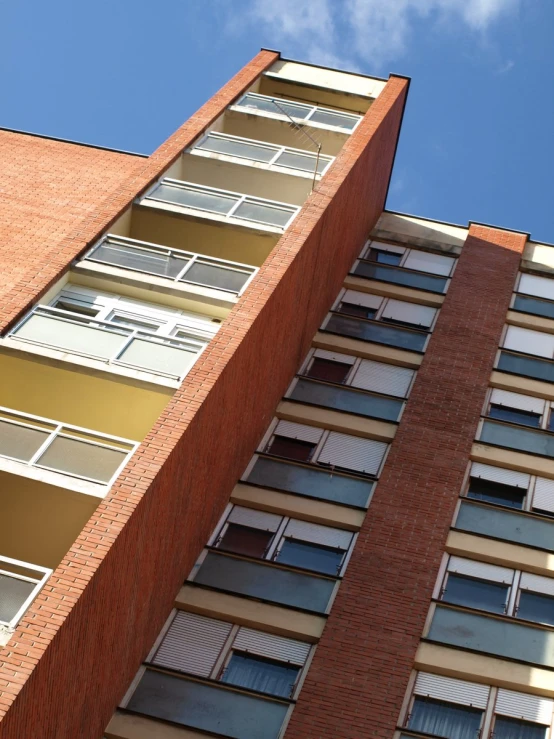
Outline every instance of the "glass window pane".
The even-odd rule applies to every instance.
[[[341,302],[338,308],[338,312],[345,314],[362,318],[367,319],[373,319],[377,313],[376,309],[369,308],[365,306],[345,302]]]
[[[288,209],[284,209],[273,206],[266,206],[266,204],[247,201],[244,201],[233,214],[233,217],[241,218],[261,223],[282,227],[286,225],[294,214]]]
[[[83,441],[61,437],[57,437],[41,456],[36,464],[45,467],[84,478],[107,483],[127,456],[127,452],[100,447]]]
[[[99,309],[87,304],[76,302],[78,301],[70,301],[66,299],[62,299],[56,301],[53,307],[73,313],[90,317],[95,317],[99,313]]]
[[[303,154],[296,152],[290,152],[284,151],[277,159],[275,163],[276,164],[283,167],[288,167],[312,173],[315,171],[320,174],[328,164],[328,160],[322,159],[317,160],[317,155]],[[317,163],[317,171],[316,168],[316,161]]]
[[[331,575],[338,575],[344,555],[344,551],[329,548],[306,542],[286,538],[277,556],[276,560],[283,564],[300,567]]]
[[[302,461],[308,461],[310,460],[316,445],[313,443],[297,439],[288,438],[288,437],[275,436],[270,445],[268,452],[274,455]]]
[[[49,432],[8,423],[4,421],[0,421],[0,455],[13,458],[24,461],[29,461],[47,439]]]
[[[116,266],[171,278],[176,277],[190,259],[177,257],[159,252],[104,242],[88,258]]]
[[[358,121],[358,119],[342,114],[319,109],[317,109],[310,118],[310,122],[316,122],[325,125],[339,127],[348,130],[352,130]]]
[[[299,379],[289,397],[294,400],[370,417],[393,421],[397,421],[402,407],[402,401],[391,398],[353,390],[343,387],[339,388],[303,379]]]
[[[232,523],[228,526],[218,545],[218,548],[226,551],[256,558],[263,558],[274,536],[273,532],[265,531]]]
[[[109,322],[117,325],[121,325],[130,328],[141,330],[151,331],[154,332],[160,327],[160,324],[154,321],[150,321],[133,317],[128,315],[116,313],[109,317]]]
[[[499,359],[498,368],[503,371],[530,377],[550,382],[554,382],[554,362],[526,356],[514,354],[502,351]]]
[[[426,333],[406,330],[374,322],[358,321],[345,316],[333,315],[327,324],[325,330],[334,333],[358,339],[397,347],[415,351],[423,351],[427,337]]]
[[[196,148],[226,155],[250,159],[262,162],[268,162],[276,155],[276,148],[270,148],[254,144],[254,143],[231,139],[210,136]]]
[[[291,697],[298,674],[299,668],[278,662],[240,653],[234,652],[222,676],[220,681],[281,697]]]
[[[497,405],[491,405],[489,413],[489,417],[538,428],[540,425],[540,419],[542,417],[538,414],[518,409]]]
[[[529,452],[549,457],[554,457],[554,434],[543,431],[528,430],[500,423],[489,421],[485,421],[481,433],[480,440],[494,445]]]
[[[157,199],[174,203],[188,207],[222,214],[226,214],[238,200],[238,196],[230,196],[203,190],[195,190],[163,184],[161,184],[148,197],[152,199]]]
[[[504,613],[508,595],[509,586],[493,582],[480,580],[449,573],[442,599],[446,602],[489,611],[496,613]]]
[[[25,601],[31,594],[36,586],[36,583],[30,582],[2,574],[0,574],[0,622],[9,623],[15,616]]]
[[[477,739],[481,723],[482,711],[478,709],[428,698],[416,697],[409,718],[408,727],[413,730],[451,739]]]
[[[341,384],[344,382],[351,369],[352,365],[315,357],[306,373],[307,376],[318,379]]]
[[[501,505],[517,509],[522,509],[526,495],[526,491],[520,488],[506,485],[499,483],[478,478],[471,478],[468,497]]]
[[[548,301],[526,296],[517,295],[514,302],[514,308],[515,310],[550,318],[554,318],[554,301]]]
[[[222,266],[197,261],[186,272],[181,279],[184,281],[232,291],[238,293],[242,288],[247,280],[251,277],[251,273],[247,273],[225,268]]]
[[[528,591],[521,591],[517,615],[520,618],[542,623],[554,625],[554,597]]]
[[[271,97],[257,97],[247,94],[239,101],[239,105],[252,108],[259,110],[276,114],[281,114],[285,113],[292,117],[303,119],[312,110],[312,106],[288,103],[284,100],[278,99],[275,103]]]
[[[405,270],[401,268],[396,268],[378,264],[360,261],[354,270],[354,274],[368,279],[372,279],[415,288],[429,291],[437,293],[443,293],[447,280],[444,278],[420,273],[419,274]]]
[[[401,262],[403,254],[395,253],[377,249],[371,248],[366,258],[367,260],[387,265],[398,266]]]
[[[519,719],[497,716],[495,720],[493,733],[494,739],[545,739],[547,733],[548,727],[534,722],[529,722]]]
[[[135,338],[118,358],[120,362],[154,372],[158,372],[177,377],[182,376],[194,363],[198,357],[198,352],[183,348],[183,349],[171,345],[139,338]]]

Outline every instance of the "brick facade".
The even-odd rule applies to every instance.
[[[407,80],[392,77],[295,221],[278,244],[185,381],[21,623],[14,638],[0,654],[0,706],[6,714],[0,726],[1,739],[98,737],[166,619],[178,588],[192,566],[228,500],[234,484],[245,467],[273,411],[310,344],[313,335],[367,235],[382,212],[407,90]],[[191,119],[147,166],[149,180],[174,158],[176,147],[183,148],[247,83],[276,57],[264,51],[233,80],[222,97],[204,107],[198,120]],[[134,177],[143,184],[147,176]]]
[[[286,734],[286,739],[361,739],[369,736],[390,739],[395,729],[430,602],[446,540],[465,473],[526,237],[520,234],[479,226],[471,226],[448,292],[351,559]]]

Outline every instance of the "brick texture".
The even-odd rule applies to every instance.
[[[469,458],[526,236],[472,225],[401,422],[332,611],[286,733],[286,739],[361,739],[365,737],[392,738],[430,602],[447,536]]]
[[[228,500],[237,477],[242,473],[280,398],[310,344],[311,338],[367,235],[382,211],[407,89],[406,79],[391,78],[295,221],[280,241],[112,488],[25,617],[13,639],[0,654],[0,708],[5,714],[0,727],[1,739],[61,739],[98,738],[166,618],[179,587],[197,557]],[[234,94],[276,57],[265,51],[231,83]],[[200,126],[189,122],[184,129],[197,132]],[[162,161],[172,159],[171,145]],[[230,93],[217,102],[220,110]],[[181,148],[190,133],[179,137]],[[213,118],[216,104],[207,104]]]

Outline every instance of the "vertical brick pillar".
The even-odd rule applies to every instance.
[[[445,543],[470,454],[526,237],[520,234],[472,224],[435,329],[350,562],[288,728],[285,739],[361,739],[365,737],[392,738],[424,624]]]

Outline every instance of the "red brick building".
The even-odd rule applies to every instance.
[[[554,250],[522,234],[479,224],[461,227],[383,210],[409,84],[405,78],[376,79],[281,59],[278,53],[263,50],[149,158],[7,131],[0,132],[4,198],[0,215],[2,276],[0,455],[0,739],[190,739],[203,736],[235,739],[405,737],[541,739],[550,732],[554,676],[554,445],[550,412],[554,394]]]

